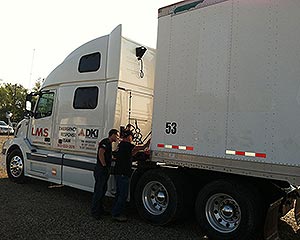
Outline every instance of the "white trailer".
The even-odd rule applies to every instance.
[[[296,221],[300,224],[300,131],[297,124],[300,117],[300,42],[300,2],[296,0],[251,1],[241,0],[188,0],[159,9],[158,32],[155,73],[154,77],[154,50],[148,49],[143,58],[137,55],[137,50],[142,46],[122,37],[118,27],[111,35],[99,39],[108,39],[103,49],[99,50],[100,44],[92,41],[74,51],[45,81],[33,116],[19,124],[16,137],[5,145],[8,175],[17,182],[25,175],[91,191],[93,185],[92,170],[95,163],[96,143],[113,127],[124,126],[131,121],[146,137],[152,123],[151,159],[142,159],[134,166],[131,181],[131,195],[141,216],[154,224],[165,225],[177,219],[195,214],[202,230],[206,232],[209,238],[221,240],[232,239],[238,240],[279,239],[277,231],[277,220],[294,207]],[[89,109],[77,109],[75,99],[77,88],[92,88],[96,85],[100,93],[97,101],[100,111]],[[82,57],[97,59],[96,52],[104,56],[105,70],[88,73],[81,72],[79,67]],[[40,118],[37,111],[42,98],[54,92],[52,115]],[[139,71],[144,65],[145,77],[140,79]],[[107,195],[113,195],[114,186],[111,184]],[[154,104],[152,117],[153,82],[154,86]],[[99,66],[88,63],[87,67]],[[139,59],[143,60],[145,64],[139,64]]]

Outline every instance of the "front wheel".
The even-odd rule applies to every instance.
[[[22,153],[19,149],[15,149],[8,155],[6,165],[8,177],[13,181],[19,183],[25,182],[23,181],[25,180],[24,173],[24,162]]]
[[[197,219],[201,227],[207,234],[210,239],[219,240],[257,240],[262,232],[263,220],[262,213],[263,213],[258,191],[254,188],[246,184],[237,183],[229,180],[217,180],[207,185],[201,189],[197,197],[195,210]]]

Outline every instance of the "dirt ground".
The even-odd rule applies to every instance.
[[[170,226],[164,227],[157,227],[143,221],[138,215],[134,207],[129,205],[127,208],[127,214],[129,217],[129,221],[125,223],[114,223],[110,216],[105,217],[100,221],[96,221],[90,217],[89,212],[91,197],[91,193],[86,192],[66,187],[54,187],[49,183],[35,180],[31,180],[24,184],[16,184],[10,181],[7,177],[3,155],[0,153],[0,239],[91,239],[157,239],[161,240],[166,239],[170,240],[174,239],[196,239],[203,240],[208,238],[204,236],[193,218],[184,222],[175,223]],[[282,240],[300,240],[300,227],[296,225],[292,210],[286,216],[279,220],[279,233]],[[112,204],[112,199],[107,198],[105,204],[109,209]],[[7,139],[7,136],[0,136],[0,147],[2,148],[3,141]]]

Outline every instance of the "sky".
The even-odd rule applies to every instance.
[[[29,89],[33,87],[36,81],[40,78],[46,78],[51,71],[64,60],[67,55],[84,43],[101,36],[109,34],[117,25],[122,24],[123,36],[147,46],[156,48],[157,24],[157,13],[159,8],[178,2],[177,0],[120,0],[116,1],[90,0],[0,0],[0,83],[18,83]]]

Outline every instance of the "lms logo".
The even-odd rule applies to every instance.
[[[38,128],[34,129],[34,127],[33,127],[31,132],[32,136],[38,136],[47,137],[49,136],[49,132],[48,128]]]

